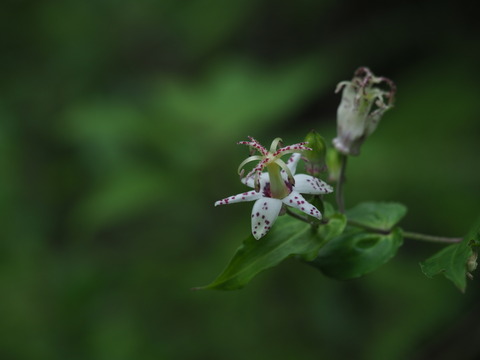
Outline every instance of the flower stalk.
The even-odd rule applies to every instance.
[[[340,161],[341,163],[339,175],[337,182],[336,193],[336,198],[338,209],[340,213],[344,213],[345,211],[344,199],[343,186],[346,180],[346,177],[345,172],[346,174],[347,158],[348,158],[346,155],[340,154]]]
[[[403,236],[410,239],[415,240],[438,243],[443,243],[452,244],[461,242],[464,238],[453,237],[455,238],[449,237],[444,237],[429,235],[417,233],[413,232],[403,231]]]

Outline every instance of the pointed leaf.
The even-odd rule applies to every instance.
[[[196,289],[209,289],[232,290],[242,288],[255,276],[262,271],[277,265],[290,256],[297,255],[307,259],[312,259],[317,255],[318,251],[328,239],[342,231],[345,225],[345,219],[342,215],[338,215],[327,224],[321,226],[317,229],[306,223],[288,216],[281,216],[267,235],[259,240],[255,240],[253,236],[249,236],[238,249],[224,271],[209,285]]]
[[[480,246],[480,217],[467,235],[460,243],[451,245],[443,249],[420,264],[422,271],[426,276],[431,277],[442,273],[446,278],[453,282],[455,286],[464,292],[466,288],[466,278],[468,273],[476,268],[476,255]]]
[[[351,230],[333,239],[320,249],[318,257],[313,261],[310,264],[316,267],[328,276],[339,279],[347,279],[359,277],[375,270],[393,257],[403,242],[403,238],[400,229],[396,228],[389,234],[370,233],[363,230]]]
[[[365,202],[359,204],[346,212],[348,220],[368,227],[386,231],[388,231],[394,227],[405,215],[408,209],[403,205],[399,203],[389,202]]]

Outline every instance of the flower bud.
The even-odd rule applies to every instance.
[[[327,148],[326,142],[322,136],[314,130],[312,130],[306,135],[305,141],[312,150],[303,152],[303,157],[302,157],[305,162],[305,169],[311,176],[317,177],[324,171],[326,167],[325,163],[325,159]]]
[[[341,169],[342,165],[341,154],[334,148],[329,148],[326,155],[326,162],[328,170],[328,181],[333,182],[338,182],[340,178]]]
[[[477,267],[478,264],[477,263],[478,254],[477,252],[473,252],[471,256],[468,258],[467,263],[467,269],[469,272],[473,272]]]
[[[346,155],[358,155],[362,144],[369,135],[373,133],[385,111],[389,110],[393,105],[394,96],[396,89],[394,83],[390,80],[384,77],[376,77],[367,67],[362,67],[357,69],[351,81],[343,81],[338,84],[335,92],[339,92],[343,87],[342,98],[337,111],[337,137],[333,139],[333,144],[338,151]],[[384,90],[376,86],[381,83],[386,83],[388,90]]]

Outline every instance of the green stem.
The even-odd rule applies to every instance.
[[[336,195],[336,200],[339,212],[344,214],[345,210],[344,201],[343,189],[343,185],[346,179],[345,177],[347,161],[347,156],[342,154],[340,154],[341,167],[340,170],[339,178],[337,182]]]
[[[402,233],[405,238],[430,242],[439,243],[443,243],[452,244],[461,242],[464,239],[460,238],[443,237],[431,235],[417,233],[405,231],[402,230]],[[387,235],[392,231],[389,230],[379,229],[362,224],[352,220],[346,220],[349,225],[362,228],[368,231],[382,234]]]
[[[287,207],[286,212],[289,215],[297,219],[307,223],[310,224],[312,223],[308,220],[308,218],[298,214],[292,211]]]
[[[462,242],[463,238],[458,238],[444,237],[429,235],[411,232],[405,231],[403,231],[403,236],[414,240],[418,240],[430,242],[443,243],[450,243],[450,244]]]

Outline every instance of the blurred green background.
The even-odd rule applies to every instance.
[[[333,94],[337,82],[350,79],[357,66],[369,66],[377,74],[393,78],[399,89],[395,108],[387,113],[377,130],[363,147],[361,156],[350,160],[346,196],[347,207],[365,200],[401,201],[410,208],[403,225],[409,230],[447,236],[463,236],[480,212],[479,124],[479,37],[476,14],[467,2],[431,1],[380,2],[256,0],[20,1],[6,0],[0,7],[1,40],[0,123],[0,359],[87,359],[91,360],[154,359],[369,359],[473,359],[480,354],[479,310],[480,282],[472,281],[463,296],[445,279],[426,279],[417,265],[441,246],[407,241],[396,258],[376,272],[361,279],[339,283],[298,262],[288,261],[260,275],[241,292],[191,292],[190,287],[207,284],[220,272],[249,231],[251,203],[214,208],[214,201],[243,190],[235,170],[248,151],[234,143],[251,135],[266,144],[279,135],[286,143],[300,141],[312,127],[329,139],[335,136],[335,113],[341,96]]]

